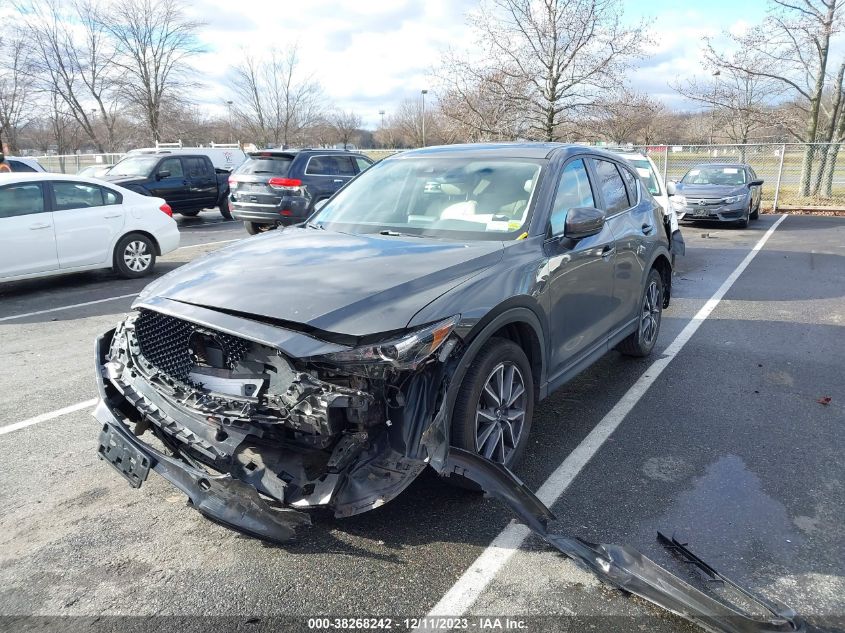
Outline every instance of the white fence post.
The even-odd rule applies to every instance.
[[[780,152],[781,152],[778,171],[777,175],[776,184],[775,195],[773,204],[772,213],[776,213],[778,202],[784,161],[786,145],[782,143]]]

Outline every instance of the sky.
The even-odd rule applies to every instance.
[[[209,23],[197,35],[209,52],[195,59],[195,65],[209,85],[197,98],[212,109],[225,109],[224,102],[235,97],[228,85],[230,63],[246,49],[259,52],[296,43],[301,53],[303,71],[320,81],[328,98],[340,108],[357,111],[366,127],[375,128],[380,121],[379,110],[389,113],[405,98],[420,98],[420,89],[431,89],[434,82],[431,74],[445,48],[472,42],[465,15],[478,7],[478,0],[242,0],[205,0],[197,16]],[[670,83],[697,75],[704,76],[701,49],[705,36],[718,36],[726,31],[741,31],[765,17],[766,0],[623,0],[624,20],[634,23],[645,19],[651,30],[654,42],[648,49],[648,56],[628,78],[632,86],[682,110],[696,108],[671,90]]]

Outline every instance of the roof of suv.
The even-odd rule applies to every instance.
[[[274,148],[272,149],[264,149],[247,152],[247,156],[274,155],[292,155],[310,153],[333,153],[355,155],[364,155],[357,151],[332,148],[298,148],[286,149]]]
[[[408,151],[389,157],[385,160],[400,160],[408,158],[423,156],[443,156],[456,155],[470,157],[474,156],[491,158],[496,157],[538,159],[550,158],[553,152],[561,152],[565,156],[577,153],[588,152],[619,159],[616,154],[608,151],[604,148],[556,142],[498,142],[496,143],[482,143],[435,146]]]

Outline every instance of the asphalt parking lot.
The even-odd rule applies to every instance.
[[[319,519],[300,542],[274,547],[214,525],[186,506],[184,496],[155,475],[136,491],[96,456],[98,426],[86,407],[55,417],[43,415],[94,399],[93,337],[115,324],[147,281],[120,281],[108,271],[0,285],[0,616],[229,616],[251,623],[278,616],[392,616],[397,622],[433,612],[451,615],[525,617],[531,629],[697,631],[684,621],[605,586],[531,537],[492,565],[487,548],[511,522],[511,514],[495,501],[445,485],[434,474],[423,476],[394,501],[370,513],[344,520]],[[673,570],[677,568],[655,540],[655,531],[675,532],[716,569],[755,591],[789,604],[814,624],[845,628],[845,371],[845,218],[787,216],[749,262],[749,253],[781,216],[764,215],[746,230],[700,225],[683,226],[688,254],[677,262],[672,306],[665,312],[656,355],[638,361],[612,353],[536,408],[531,447],[517,474],[535,491],[624,402],[630,404],[609,437],[571,475],[552,506],[557,518],[552,530],[596,542],[629,544]],[[197,218],[181,218],[182,248],[159,261],[158,275],[246,235],[241,225],[205,211]],[[667,348],[672,360],[652,382],[643,382]],[[48,418],[11,432],[2,428],[38,417]],[[697,325],[691,336],[681,335],[692,321]]]

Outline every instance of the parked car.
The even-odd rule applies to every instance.
[[[175,213],[179,213],[185,216],[197,216],[202,209],[218,207],[224,218],[231,218],[228,201],[228,184],[229,172],[216,169],[209,158],[204,155],[183,154],[176,156],[168,154],[136,154],[127,156],[114,165],[103,178],[109,181],[141,194],[163,198]]]
[[[78,176],[94,178],[103,178],[115,164],[107,163],[103,163],[84,167],[77,172]]]
[[[146,196],[93,179],[61,174],[0,174],[0,282],[10,281],[112,267],[119,275],[129,278],[141,277],[152,272],[157,257],[176,249],[180,242],[178,229],[164,200]]]
[[[673,265],[675,255],[685,255],[685,243],[680,229],[678,216],[669,201],[668,193],[657,168],[651,157],[629,149],[609,149],[631,163],[644,182],[649,192],[660,205],[664,213],[664,226],[670,238],[670,248],[673,258]]]
[[[40,163],[36,159],[27,157],[5,156],[5,164],[9,167],[11,172],[15,173],[44,172],[46,171]]]
[[[712,220],[734,223],[740,227],[747,227],[749,220],[756,220],[759,216],[764,180],[759,179],[750,165],[739,163],[712,163],[699,165],[689,170],[679,182],[670,182],[667,186],[670,197],[670,202],[681,220]]]
[[[671,289],[670,241],[662,230],[663,212],[628,162],[598,149],[552,143],[461,145],[414,150],[382,161],[351,181],[304,224],[241,241],[175,270],[145,288],[124,323],[100,336],[95,350],[101,401],[94,412],[101,425],[99,454],[138,487],[152,469],[186,493],[197,510],[231,527],[274,541],[286,541],[308,518],[304,511],[324,506],[341,518],[370,510],[395,498],[428,464],[444,473],[450,445],[513,469],[527,446],[535,404],[614,348],[629,356],[647,356],[654,349]],[[143,433],[156,436],[173,454],[165,454],[147,442]]]
[[[251,234],[304,221],[312,212],[316,203],[329,198],[350,180],[373,164],[372,160],[362,154],[341,150],[303,149],[299,150],[266,150],[249,154],[245,162],[233,172],[229,180],[232,217],[244,222],[246,230]]]
[[[230,172],[241,164],[246,158],[245,152],[237,147],[170,147],[161,146],[157,147],[131,149],[126,155],[136,155],[140,154],[147,155],[153,154],[160,155],[202,155],[208,157],[216,169]]]

